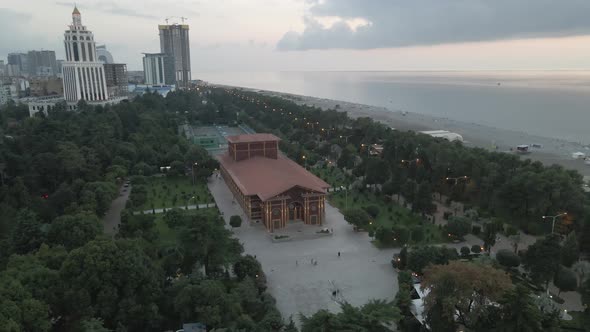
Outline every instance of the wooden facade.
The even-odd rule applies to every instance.
[[[262,222],[269,232],[286,227],[289,222],[300,222],[311,225],[323,225],[325,216],[325,203],[327,184],[291,161],[279,155],[278,146],[278,139],[261,141],[229,141],[228,148],[228,158],[221,158],[220,171],[222,176],[232,193],[236,201],[242,208],[250,221]],[[262,174],[249,169],[248,178],[254,177],[267,184],[265,193],[253,194],[247,194],[243,193],[245,180],[241,178],[234,178],[228,168],[237,169],[253,157],[263,157],[255,161],[262,163],[257,165],[270,167],[267,163],[279,162],[287,168],[287,172],[293,169],[293,172],[285,173],[290,182],[286,185],[284,179],[278,179],[267,171],[261,170]],[[293,174],[306,178],[299,182],[293,180]],[[276,183],[277,188],[287,188],[281,192],[272,187]]]
[[[288,222],[302,222],[309,225],[323,225],[325,218],[325,202],[326,194],[322,192],[311,191],[301,187],[294,187],[287,191],[269,199],[263,201],[256,195],[244,195],[236,184],[232,178],[222,165],[221,170],[221,174],[233,195],[236,201],[242,208],[250,221],[261,221],[271,233],[276,229],[285,228]]]

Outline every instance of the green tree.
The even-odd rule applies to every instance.
[[[30,293],[22,285],[18,280],[8,277],[0,275],[0,325],[3,330],[8,331],[49,331],[51,327],[51,321],[49,317],[49,308],[46,304],[33,298]]]
[[[341,313],[335,314],[323,309],[308,317],[301,314],[301,319],[302,323],[301,332],[332,331],[361,331],[384,332],[389,330],[384,324],[396,321],[400,318],[399,312],[393,304],[380,301],[373,300],[360,307],[355,307],[347,303],[341,303]]]
[[[495,245],[496,241],[497,233],[499,229],[498,225],[494,222],[491,222],[484,225],[484,229],[482,233],[482,238],[484,242],[484,250],[488,252],[488,254],[490,254],[492,247]]]
[[[48,243],[52,245],[62,245],[68,250],[80,247],[92,240],[98,235],[102,233],[102,226],[100,220],[93,214],[82,213],[75,215],[66,215],[56,218],[52,223],[47,234]]]
[[[543,331],[541,321],[542,313],[534,302],[530,290],[526,287],[519,284],[515,288],[508,291],[499,301],[502,307],[502,318],[500,323],[502,331],[511,332],[539,332]]]
[[[180,234],[180,242],[184,259],[182,270],[188,273],[192,271],[197,264],[204,267],[206,274],[210,274],[220,267],[233,263],[240,255],[243,249],[237,240],[231,237],[230,231],[225,229],[223,220],[216,218],[207,217],[200,215],[192,216],[188,227]]]
[[[432,196],[433,192],[432,187],[429,182],[423,182],[418,185],[415,197],[412,206],[413,211],[419,212],[423,215],[432,213],[436,207],[432,202]]]
[[[82,247],[71,251],[61,268],[60,272],[61,278],[68,287],[63,296],[66,321],[74,321],[80,318],[91,318],[90,314],[94,313],[104,319],[104,326],[111,329],[117,328],[117,322],[122,322],[130,330],[152,330],[159,325],[160,316],[157,301],[160,296],[162,275],[159,269],[143,251],[138,242],[126,240],[99,239],[91,241]]]
[[[532,278],[535,282],[541,283],[545,283],[547,288],[549,282],[555,275],[559,269],[561,254],[561,248],[559,244],[559,240],[557,236],[550,236],[542,240],[539,240],[529,247],[528,248],[523,261],[525,268],[529,271]]]
[[[449,219],[446,227],[449,234],[459,239],[463,239],[465,235],[469,233],[471,229],[471,221],[464,217],[458,217],[454,216]]]
[[[209,329],[225,327],[225,324],[236,319],[239,312],[233,305],[222,282],[217,280],[204,280],[194,284],[189,284],[180,290],[174,301],[174,308],[179,314],[182,321],[185,322],[198,321],[204,323]]]
[[[370,205],[363,208],[374,220],[379,215],[380,211],[379,207],[376,205]]]
[[[486,316],[489,311],[489,302],[497,302],[508,289],[512,286],[511,281],[507,274],[488,265],[479,265],[454,261],[446,265],[432,265],[425,270],[421,288],[430,290],[424,301],[425,317],[431,317],[433,309],[435,313],[434,317],[437,317],[436,311],[441,310],[443,316],[452,317],[457,313],[457,322],[468,328],[477,327],[481,319]]]
[[[34,250],[38,249],[41,244],[44,240],[44,235],[41,229],[41,224],[37,218],[37,215],[30,210],[24,209],[18,212],[16,219],[16,225],[12,234],[12,244],[16,252],[20,254],[25,254]]]
[[[572,266],[579,258],[580,252],[577,237],[575,232],[571,232],[566,238],[562,245],[561,254],[561,263],[568,268]]]
[[[370,216],[363,209],[353,208],[348,209],[344,210],[344,218],[347,222],[356,227],[362,229],[366,229],[368,225],[370,220]]]
[[[558,297],[562,291],[575,291],[577,287],[577,278],[575,273],[571,270],[567,268],[561,267],[555,276],[554,281],[555,286],[559,289]]]
[[[503,267],[511,268],[518,267],[520,264],[520,257],[510,250],[506,249],[498,250],[496,254],[496,259],[500,265],[505,266]]]

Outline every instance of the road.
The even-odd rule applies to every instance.
[[[119,196],[113,200],[109,209],[103,218],[104,233],[111,235],[115,235],[118,231],[119,226],[121,218],[121,211],[124,209],[129,196],[133,186],[129,185],[126,189],[122,184],[119,190]]]

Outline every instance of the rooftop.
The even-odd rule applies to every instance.
[[[247,134],[241,135],[227,136],[227,141],[230,143],[248,143],[255,142],[276,141],[280,141],[280,138],[272,134],[264,133],[258,133],[256,134]]]
[[[236,162],[228,154],[224,154],[218,157],[219,161],[225,168],[236,184],[245,195],[256,195],[263,201],[267,200],[297,186],[313,191],[318,192],[325,193],[330,186],[325,182],[308,171],[293,161],[284,156],[279,154],[277,159],[273,159],[262,157],[256,157]]]

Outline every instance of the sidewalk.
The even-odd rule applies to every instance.
[[[151,214],[156,213],[154,214],[164,213],[166,209],[167,210],[175,209],[176,208],[184,210],[192,210],[199,209],[212,208],[216,207],[216,203],[209,203],[205,204],[191,205],[185,206],[181,206],[166,208],[162,208],[152,209],[141,211],[134,211],[133,213],[134,215],[143,214]]]

